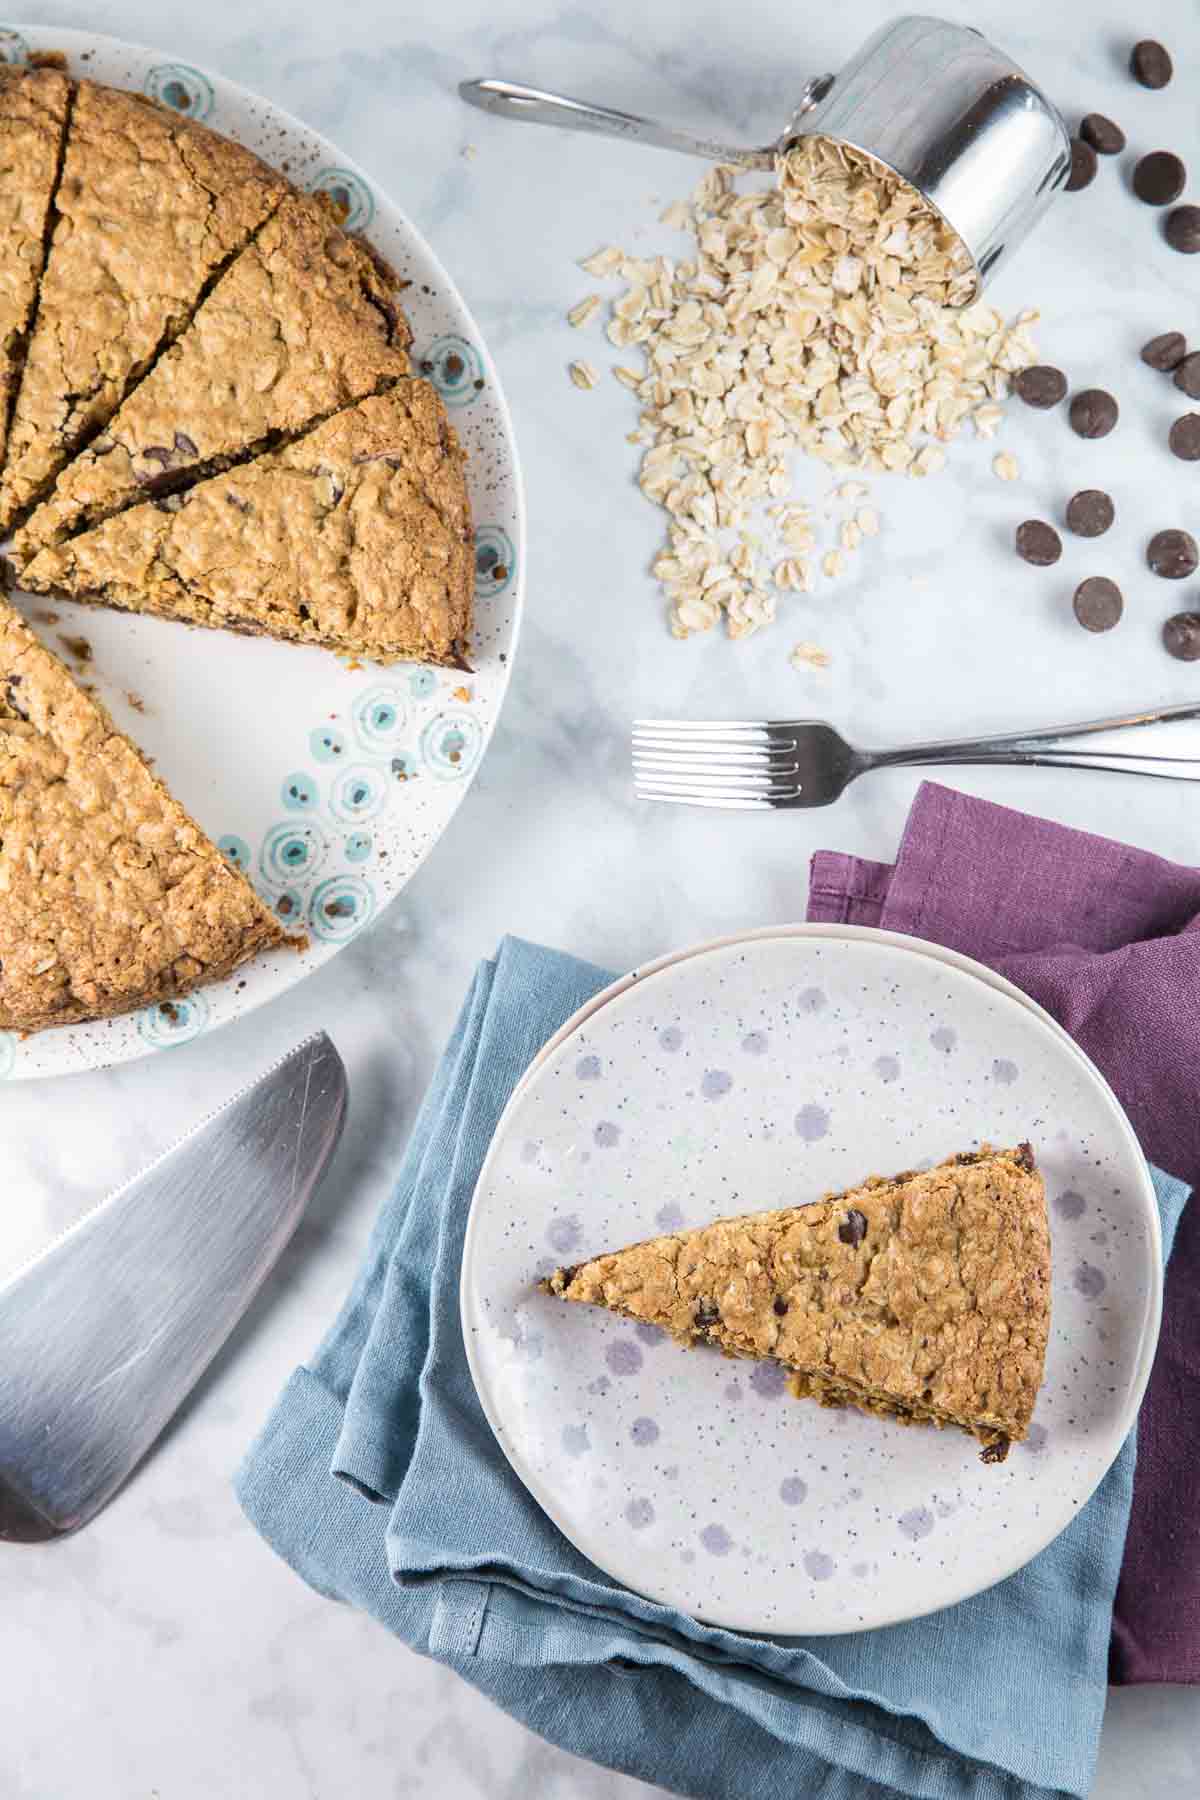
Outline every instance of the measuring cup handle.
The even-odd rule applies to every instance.
[[[774,151],[739,149],[634,115],[530,87],[494,79],[477,79],[459,84],[459,95],[468,103],[497,116],[534,122],[668,148],[708,160],[752,168],[770,168]]]

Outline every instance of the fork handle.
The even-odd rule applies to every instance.
[[[857,774],[873,768],[935,764],[1034,764],[1091,768],[1200,781],[1200,702],[1139,712],[1042,731],[914,745],[892,751],[863,751]],[[1157,728],[1143,736],[1144,727]]]

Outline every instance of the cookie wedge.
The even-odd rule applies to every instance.
[[[345,409],[288,446],[200,483],[166,502],[142,502],[33,557],[20,577],[27,589],[208,626],[314,644],[384,663],[407,660],[463,666],[471,622],[474,553],[463,457],[437,392],[425,380],[406,378],[387,391]]]
[[[875,1179],[818,1203],[724,1219],[695,1230],[663,1236],[557,1271],[541,1284],[547,1292],[659,1326],[685,1345],[708,1344],[731,1356],[776,1360],[790,1371],[792,1392],[830,1406],[850,1406],[907,1422],[957,1426],[983,1443],[982,1461],[999,1462],[1027,1433],[1042,1378],[1050,1323],[1050,1239],[1043,1181],[1029,1146],[956,1155],[929,1171]]]
[[[325,197],[292,193],[220,279],[180,337],[117,411],[100,437],[64,471],[51,497],[35,512],[15,542],[17,556],[27,556],[35,546],[58,542],[140,500],[162,496],[302,433],[354,400],[379,392],[409,372],[409,329],[395,301],[395,281],[360,243],[342,232]]]
[[[0,487],[0,536],[42,496],[65,463],[108,422],[134,383],[184,327],[210,282],[277,206],[288,184],[256,157],[223,137],[145,98],[84,80],[76,86],[36,314],[10,424],[7,461]]]
[[[286,941],[275,916],[154,775],[139,752],[6,602],[0,601],[0,1028],[26,1033],[55,1025],[95,1019],[154,1004],[167,1005],[204,983],[220,979],[256,953]]]
[[[4,460],[10,415],[19,381],[45,259],[52,202],[58,180],[71,97],[71,85],[59,70],[0,65],[0,468]]]

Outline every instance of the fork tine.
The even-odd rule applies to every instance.
[[[780,797],[796,793],[798,789],[797,780],[789,778],[780,779],[768,774],[721,775],[698,769],[690,771],[658,771],[651,768],[635,768],[635,780],[639,788],[673,790],[684,788],[718,794],[766,795]]]
[[[636,719],[633,723],[633,731],[668,731],[688,735],[716,733],[720,734],[743,735],[766,732],[776,728],[770,721],[726,721],[679,719]]]
[[[684,751],[635,745],[633,753],[634,765],[684,772],[690,769],[735,773],[771,773],[785,775],[797,772],[798,764],[793,754],[762,751],[723,751],[705,752],[693,750]]]
[[[771,810],[777,803],[766,796],[727,795],[715,795],[683,788],[673,788],[660,791],[652,791],[639,784],[635,790],[637,798],[656,802],[730,810]]]
[[[757,721],[638,720],[632,730],[632,752],[635,787],[639,799],[739,810],[764,810],[799,802],[802,786],[796,726]]]
[[[712,726],[690,729],[644,721],[634,724],[631,737],[635,744],[642,743],[665,744],[696,749],[722,747],[743,749],[771,747],[777,745],[787,746],[795,741],[792,733],[771,731],[761,726],[748,726],[741,728]]]

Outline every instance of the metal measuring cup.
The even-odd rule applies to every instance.
[[[656,145],[747,168],[766,169],[802,135],[821,135],[867,153],[910,184],[952,228],[972,258],[976,295],[1036,224],[1070,172],[1070,136],[1056,108],[1017,66],[974,29],[928,17],[906,15],[879,28],[840,72],[809,80],[790,123],[777,142],[760,149],[739,148],[622,112],[495,79],[463,82],[458,91],[470,103],[495,114]]]

